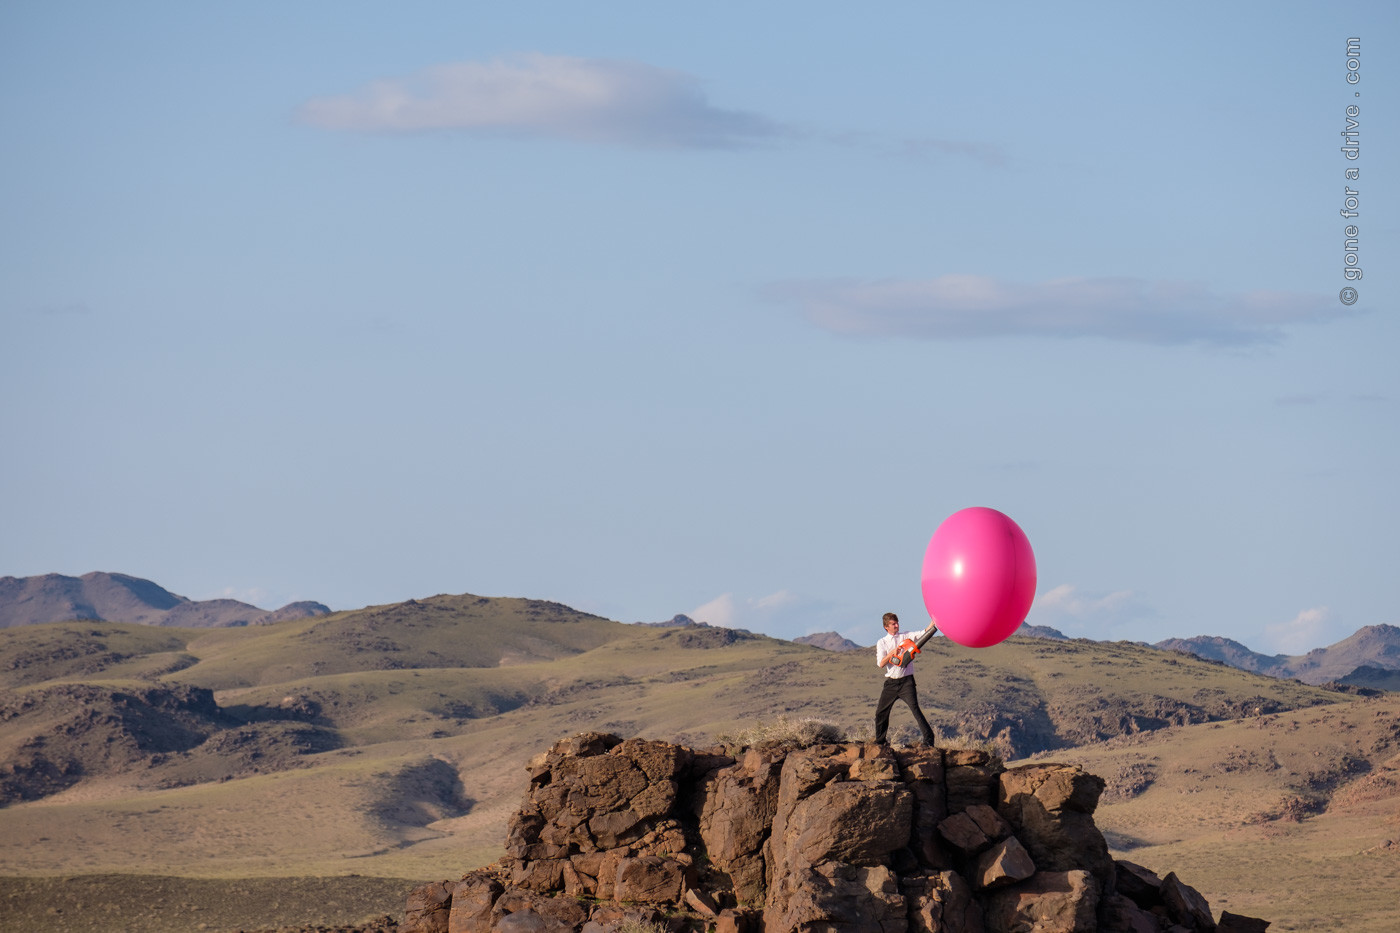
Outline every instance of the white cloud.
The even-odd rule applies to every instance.
[[[1069,615],[1082,616],[1122,607],[1132,596],[1132,592],[1128,590],[1117,591],[1103,596],[1082,596],[1077,587],[1071,584],[1061,584],[1046,592],[1036,600],[1036,607]]]
[[[1107,593],[1084,592],[1072,584],[1060,584],[1037,597],[1027,618],[1028,623],[1081,632],[1096,632],[1090,637],[1104,637],[1104,630],[1149,617],[1152,613],[1132,590],[1123,590]]]
[[[756,608],[768,611],[780,611],[786,607],[790,607],[800,602],[800,598],[786,590],[781,590],[767,596],[760,598],[753,603]]]
[[[852,614],[829,601],[799,594],[784,589],[759,597],[736,597],[731,593],[725,593],[686,613],[692,619],[712,625],[758,632],[781,638],[791,638],[824,631],[833,631],[852,628]],[[869,627],[878,631],[878,612]],[[876,639],[872,636],[869,640],[872,644]]]
[[[1264,637],[1269,651],[1289,655],[1301,655],[1323,643],[1330,613],[1327,606],[1304,609],[1290,621],[1264,627]]]
[[[778,124],[758,115],[711,106],[698,80],[690,75],[637,62],[580,58],[531,53],[484,62],[462,62],[436,66],[409,77],[378,80],[353,93],[312,99],[300,107],[299,116],[306,123],[327,129],[381,132],[412,132],[452,130],[519,136],[563,138],[578,141],[658,148],[734,148],[785,134]]]
[[[730,628],[735,627],[736,609],[732,594],[725,593],[694,609],[684,613],[693,620],[715,626]]]
[[[1028,285],[977,275],[949,274],[922,280],[804,280],[773,284],[764,291],[772,299],[797,305],[812,324],[835,334],[945,340],[1024,336],[1064,338],[1093,337],[1129,342],[1163,345],[1195,343],[1237,347],[1278,343],[1288,325],[1327,322],[1357,313],[1319,295],[1265,290],[1220,295],[1191,282],[1113,277],[1099,278],[1069,277]]]

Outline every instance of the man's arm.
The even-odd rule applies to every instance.
[[[898,652],[898,645],[897,641],[891,650],[881,655],[881,647],[888,638],[888,636],[883,636],[877,644],[876,648],[877,656],[877,665],[883,668],[888,667],[892,659]]]
[[[931,619],[926,629],[920,634],[916,640],[916,646],[921,649],[937,632],[936,619]]]

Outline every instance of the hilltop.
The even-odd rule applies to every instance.
[[[859,645],[836,632],[822,632],[793,639],[794,642],[833,651],[849,651],[860,650],[866,646]]]
[[[216,627],[267,624],[290,619],[329,614],[329,608],[315,601],[298,601],[271,612],[233,599],[194,601],[172,593],[151,581],[118,573],[95,572],[76,577],[54,574],[18,578],[11,576],[0,577],[0,628],[76,620],[117,621],[162,626],[195,627]]]
[[[20,578],[0,576],[0,628],[76,620],[125,622],[172,627],[231,627],[255,625],[330,614],[329,607],[314,601],[298,601],[271,611],[230,599],[194,601],[172,593],[152,581],[119,573],[94,572],[78,577],[50,574]],[[1261,654],[1232,639],[1210,635],[1163,639],[1152,646],[1215,660],[1246,671],[1318,685],[1330,682],[1392,690],[1400,673],[1400,628],[1384,624],[1364,627],[1342,641],[1296,656]],[[853,651],[863,647],[834,631],[796,637],[793,642],[833,651]],[[1066,641],[1068,637],[1052,627],[1022,623],[1016,636]],[[668,621],[635,623],[656,628],[712,628],[679,613]]]

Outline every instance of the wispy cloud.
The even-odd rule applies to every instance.
[[[777,637],[788,638],[851,627],[852,615],[829,601],[799,594],[788,590],[779,590],[761,597],[737,597],[731,593],[725,593],[685,613],[692,619],[712,625],[761,632]],[[870,627],[878,629],[878,621]],[[877,639],[870,637],[871,644]]]
[[[835,279],[790,281],[767,286],[763,292],[771,299],[796,305],[813,325],[836,334],[936,340],[988,339],[1002,337],[1097,338],[1157,345],[1205,344],[1226,347],[1246,347],[1280,342],[1288,325],[1326,323],[1355,313],[1320,295],[1263,290],[1221,295],[1195,283],[1169,280],[1151,281],[1128,277],[1064,278],[1027,285],[979,275],[950,274],[921,280],[869,280]]]
[[[408,77],[378,80],[353,93],[310,99],[297,114],[304,123],[327,129],[395,133],[453,130],[494,135],[557,138],[593,143],[652,148],[741,148],[785,135],[785,128],[761,115],[713,106],[696,77],[643,63],[529,53],[504,59],[438,65]]]
[[[1330,613],[1326,606],[1304,609],[1291,620],[1264,627],[1264,637],[1269,650],[1279,654],[1300,655],[1322,644],[1326,635]]]
[[[1027,618],[1029,623],[1076,630],[1097,630],[1143,619],[1152,614],[1133,590],[1126,590],[1104,593],[1082,591],[1075,584],[1060,584],[1037,597]]]

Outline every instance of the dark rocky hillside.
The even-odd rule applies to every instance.
[[[329,614],[329,608],[317,602],[299,601],[270,612],[233,599],[194,601],[172,593],[151,581],[118,573],[94,572],[79,577],[51,574],[19,578],[11,576],[0,577],[0,628],[75,620],[109,621],[185,627],[217,627],[264,624],[291,619]]]
[[[41,798],[75,784],[88,774],[108,774],[149,765],[153,757],[195,748],[228,723],[208,690],[186,687],[148,687],[135,690],[121,690],[89,685],[63,685],[4,695],[0,703],[0,722],[5,723],[4,744],[0,751],[0,805]]]
[[[28,691],[0,691],[0,806],[50,796],[89,778],[138,773],[147,785],[157,788],[189,785],[296,767],[304,756],[339,746],[335,733],[317,724],[314,710],[289,704],[284,708],[240,710],[241,717],[217,706],[211,690],[187,686],[148,686],[128,688],[75,684],[50,686]]]

